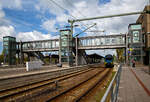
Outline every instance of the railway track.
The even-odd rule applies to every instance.
[[[90,67],[87,67],[89,66],[81,68],[80,67],[67,69],[53,71],[49,71],[40,73],[35,73],[27,75],[26,74],[24,75],[18,76],[17,74],[17,77],[13,77],[3,78],[0,79],[0,90],[4,90],[5,89],[17,87],[30,84],[44,80],[51,79],[56,77],[65,75],[66,74],[72,73],[77,71],[84,70]]]
[[[0,91],[0,101],[18,101],[16,100],[21,101],[22,99],[29,98],[31,96],[32,96],[33,93],[37,93],[34,95],[37,95],[39,91],[40,93],[42,89],[43,90],[50,89],[55,89],[56,82],[58,82],[68,79],[68,78],[77,76],[83,73],[89,72],[90,71],[94,69],[89,68],[91,69],[83,70],[76,72],[61,76],[51,79],[49,79],[33,83],[17,87],[5,89]]]
[[[65,91],[61,93],[56,96],[53,97],[46,101],[49,102],[79,102],[80,100],[81,99],[88,93],[101,81],[102,81],[103,78],[106,77],[107,74],[109,73],[110,69],[106,69],[102,71],[99,71],[98,73],[84,81],[72,87],[67,90],[65,90]]]

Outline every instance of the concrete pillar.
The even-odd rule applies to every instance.
[[[61,38],[59,38],[59,64],[62,64],[61,59]]]
[[[23,45],[21,41],[20,43],[20,54],[21,60],[21,64],[24,64],[24,58],[23,49],[22,46],[23,48],[22,44]]]
[[[76,66],[78,66],[78,38],[76,36]]]
[[[30,53],[27,53],[28,57],[28,61],[30,61]]]
[[[86,60],[83,53],[85,52],[82,50],[79,51],[78,49],[79,53],[78,54],[78,65],[82,65],[87,64]]]
[[[20,63],[19,51],[17,54],[18,62],[19,65]]]
[[[124,57],[125,55],[125,62],[127,65],[127,48],[124,49],[124,55],[125,53]]]
[[[79,55],[78,58],[78,65],[82,65],[87,64],[86,60],[85,59],[82,55]]]
[[[128,34],[126,32],[125,43],[126,43],[125,54],[126,65],[129,65],[129,59],[128,48],[129,50],[128,45]]]
[[[49,55],[49,64],[51,64],[51,55]]]

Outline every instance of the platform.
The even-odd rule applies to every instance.
[[[53,73],[54,72],[66,70],[67,71],[66,69],[71,69],[78,68],[87,67],[91,65],[86,65],[79,66],[75,67],[77,66],[69,67],[58,67],[55,65],[51,65],[53,66],[43,66],[39,69],[28,71],[27,72],[25,67],[23,68],[9,68],[3,69],[5,68],[1,69],[0,70],[0,80],[8,79],[13,78],[22,77],[31,75],[35,75],[43,73],[48,73],[46,72],[51,73]],[[92,67],[93,65],[91,63]]]
[[[117,102],[150,102],[150,75],[148,73],[148,67],[145,66],[137,67],[134,68],[125,66],[122,68],[122,72],[121,75],[119,91],[118,100]]]
[[[6,79],[16,77],[26,76],[31,75],[42,73],[49,72],[57,71],[66,69],[68,68],[63,68],[57,67],[53,65],[54,66],[42,66],[42,68],[40,69],[30,71],[26,71],[26,70],[25,66],[24,68],[9,68],[3,69],[5,68],[1,69],[0,70],[0,81],[2,79]]]

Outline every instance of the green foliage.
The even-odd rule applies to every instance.
[[[116,52],[117,52],[117,56],[118,62],[123,62],[125,60],[124,53],[124,49],[117,49]]]
[[[113,54],[114,62],[117,62],[117,57],[114,55]]]
[[[49,62],[49,58],[45,58],[44,61],[46,64],[49,64],[50,60]]]
[[[4,61],[4,49],[0,55],[0,63]]]

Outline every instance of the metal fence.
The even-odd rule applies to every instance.
[[[117,100],[118,93],[120,80],[121,73],[122,69],[122,65],[119,65],[119,67],[117,71],[110,84],[108,87],[108,88],[105,93],[100,102],[116,102]]]

